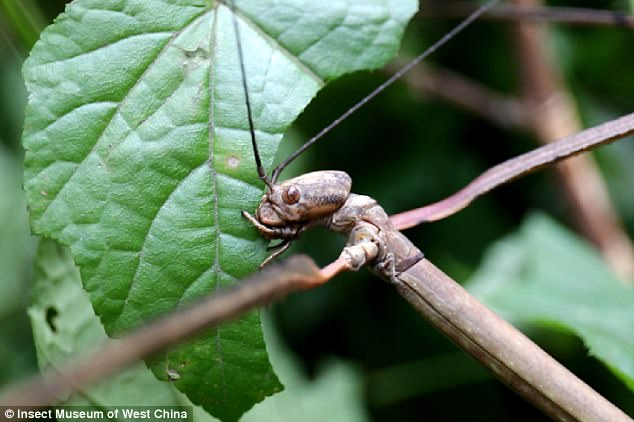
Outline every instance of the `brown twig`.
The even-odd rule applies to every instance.
[[[455,282],[426,260],[422,260],[396,285],[400,293],[434,324],[470,353],[492,370],[505,382],[552,416],[564,419],[627,421],[630,419],[559,364],[523,335],[480,304]],[[278,265],[268,267],[263,271],[250,277],[234,288],[204,299],[196,304],[158,320],[131,333],[121,340],[110,342],[88,358],[77,362],[59,373],[33,379],[13,388],[0,397],[0,403],[15,405],[47,405],[50,401],[79,387],[98,380],[139,360],[190,337],[201,330],[215,326],[294,291],[322,284],[347,267],[340,259],[320,271],[309,258],[298,256]],[[634,131],[634,113],[617,120],[563,140],[568,142],[552,144],[536,150],[534,156],[526,153],[520,167],[532,162],[531,170],[584,150],[619,138]],[[526,166],[520,174],[511,164],[512,160],[506,163],[507,174],[493,173],[494,179],[507,181],[526,173]],[[473,182],[483,179],[485,188],[488,172]],[[489,185],[487,191],[500,184]]]
[[[491,20],[536,21],[549,22],[583,26],[600,26],[630,28],[634,28],[634,16],[626,13],[592,9],[557,7],[526,7],[509,4],[500,4],[486,13],[482,18]],[[440,0],[442,1],[429,1],[425,3],[425,12],[422,16],[426,18],[462,18],[472,12],[475,8],[473,2]]]
[[[562,420],[593,420],[630,421],[625,414],[589,387],[520,332],[482,305],[458,284],[427,260],[422,260],[407,272],[400,275],[396,285],[398,291],[419,313],[490,370],[506,384],[550,416]],[[59,373],[34,378],[8,390],[0,398],[0,404],[12,406],[44,406],[59,397],[105,377],[136,361],[190,337],[200,330],[219,324],[295,290],[321,283],[344,268],[345,264],[339,260],[320,271],[308,257],[297,256],[291,258],[283,265],[275,265],[244,281],[237,287],[203,300],[190,308],[176,312],[130,334],[118,342],[109,342],[89,358],[75,362]]]
[[[322,284],[332,278],[336,275],[342,272],[350,270],[350,268],[348,264],[342,257],[338,257],[335,261],[320,270],[322,280],[314,284]]]
[[[391,216],[391,220],[397,229],[402,230],[413,227],[422,223],[436,221],[449,216],[463,209],[478,197],[505,183],[545,166],[562,160],[584,151],[618,140],[634,133],[634,112],[620,118],[610,121],[541,147],[502,163],[487,170],[458,192],[442,200],[432,204]]]
[[[544,51],[546,33],[535,21],[518,18],[516,27],[521,76],[523,81],[523,96],[521,101],[504,97],[465,77],[447,70],[438,70],[428,66],[422,69],[414,69],[402,78],[410,87],[432,93],[436,97],[449,101],[486,119],[503,128],[530,130],[542,145],[581,130],[573,99],[567,92],[561,78]],[[629,279],[634,272],[634,247],[625,232],[613,207],[601,176],[591,156],[584,156],[569,160],[556,168],[571,210],[572,219],[580,233],[596,246],[615,273],[625,280]],[[421,215],[419,222],[425,221],[425,213],[431,212],[431,221],[453,214],[479,195],[462,191],[451,199],[428,206],[424,212],[420,209],[411,211]],[[536,2],[530,0],[517,4],[494,7],[495,11],[505,10],[524,18],[528,16],[550,16],[551,9],[538,7]],[[434,7],[459,15],[473,9],[473,5],[457,2],[444,2],[430,6],[433,14]],[[606,16],[598,11],[580,10],[555,10],[557,17]],[[461,194],[472,198],[462,205],[455,202]],[[452,210],[445,207],[457,207]]]
[[[336,265],[322,272],[308,256],[295,256],[282,263],[272,265],[244,280],[233,288],[204,298],[190,306],[174,312],[142,327],[128,334],[120,340],[107,342],[95,353],[83,359],[76,360],[64,369],[27,380],[6,390],[0,397],[0,405],[47,406],[56,399],[125,368],[129,365],[187,339],[204,329],[209,329],[258,307],[266,305],[294,291],[312,287],[323,283],[342,269]]]
[[[576,109],[575,101],[568,91],[554,60],[546,50],[548,35],[544,26],[536,22],[519,21],[513,28],[522,86],[522,98],[529,114],[530,128],[540,143],[545,144],[579,131],[582,127]],[[563,191],[568,201],[571,216],[578,230],[597,247],[612,269],[623,279],[627,279],[634,274],[634,248],[625,233],[605,187],[605,183],[591,155],[585,155],[562,163],[555,168],[561,180]],[[530,9],[541,6],[540,0],[514,0],[517,8]]]
[[[482,305],[458,284],[428,261],[424,259],[389,282],[396,282],[396,288],[420,314],[488,368],[506,384],[549,415],[564,420],[596,420],[629,421],[627,416],[580,380],[520,332]],[[202,300],[190,307],[175,312],[135,331],[118,341],[110,341],[88,358],[76,361],[58,373],[37,377],[9,389],[0,396],[0,404],[12,406],[44,406],[58,398],[120,370],[137,361],[186,339],[203,329],[212,327],[272,301],[293,291],[320,284],[347,267],[344,261],[338,260],[320,271],[308,256],[294,256],[282,264],[273,265],[241,282],[238,286]]]

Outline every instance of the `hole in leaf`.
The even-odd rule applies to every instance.
[[[57,330],[55,323],[55,319],[56,319],[58,315],[58,311],[53,307],[48,307],[46,310],[46,321],[48,325],[53,332],[56,332]]]

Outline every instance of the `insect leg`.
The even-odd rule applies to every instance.
[[[262,268],[266,265],[272,260],[283,253],[289,248],[292,243],[292,239],[284,239],[280,244],[273,247],[276,250],[264,260],[262,262],[258,267]]]

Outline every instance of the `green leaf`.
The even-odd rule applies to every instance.
[[[124,1],[76,0],[42,33],[22,71],[30,94],[24,131],[25,161],[25,184],[33,231],[70,247],[94,307],[110,336],[252,273],[265,256],[265,241],[240,217],[240,210],[253,210],[263,190],[252,158],[232,13],[223,3],[199,0],[130,0]],[[269,169],[283,132],[326,81],[349,71],[380,66],[395,52],[405,24],[417,7],[413,0],[331,1],[315,2],[294,0],[280,1],[235,1],[258,142],[264,164]],[[156,375],[165,379],[167,370],[179,371],[180,379],[176,384],[193,401],[223,419],[233,420],[256,402],[281,388],[266,358],[258,314],[251,314],[200,339],[166,354],[152,365]]]
[[[40,369],[60,371],[64,364],[76,357],[92,352],[107,339],[105,332],[98,318],[94,313],[87,295],[82,289],[79,273],[68,250],[49,240],[42,240],[37,252],[35,263],[33,302],[28,311],[31,322]],[[88,406],[100,410],[115,406],[173,406],[180,405],[176,391],[169,384],[158,381],[143,364],[139,363],[123,372],[93,386],[82,388],[81,392],[65,399],[61,405]]]
[[[634,289],[618,281],[593,249],[545,215],[533,215],[525,221],[519,233],[499,242],[488,252],[480,269],[469,282],[470,291],[499,313],[511,320],[522,323],[532,323],[569,331],[579,336],[593,355],[610,369],[634,391]]]

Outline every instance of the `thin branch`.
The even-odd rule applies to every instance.
[[[627,421],[631,419],[580,380],[520,332],[500,318],[475,299],[458,284],[428,261],[424,259],[389,282],[395,282],[397,290],[419,313],[490,370],[506,384],[549,415],[564,420],[594,420]],[[320,271],[309,257],[295,255],[282,264],[273,265],[245,280],[234,288],[204,299],[192,306],[175,312],[135,331],[118,341],[110,341],[88,358],[77,361],[59,372],[31,379],[5,391],[0,397],[0,404],[15,406],[45,406],[57,399],[126,367],[126,366],[186,339],[201,331],[231,319],[293,291],[321,284],[347,266],[343,260],[338,260]]]
[[[312,287],[323,283],[342,269],[330,268],[323,274],[310,258],[305,256],[295,256],[282,263],[272,265],[244,280],[234,287],[204,298],[190,306],[173,312],[130,333],[120,340],[111,340],[106,343],[95,353],[83,359],[78,359],[62,370],[35,377],[7,389],[0,397],[0,405],[46,406],[55,400],[96,381],[104,378],[136,362],[187,339],[204,330],[208,329],[235,318],[251,310],[268,304],[294,291]]]
[[[502,163],[487,170],[458,192],[438,202],[391,216],[391,220],[398,230],[410,228],[422,223],[436,221],[450,216],[463,209],[477,198],[497,187],[545,166],[562,160],[587,150],[595,149],[599,146],[610,143],[634,133],[634,112],[620,118],[610,121],[541,147]]]
[[[566,90],[560,75],[544,50],[546,36],[545,29],[531,21],[519,20],[515,26],[519,67],[524,87],[521,101],[504,97],[468,78],[447,70],[439,71],[430,66],[415,69],[403,78],[405,83],[418,91],[423,90],[472,112],[503,128],[529,130],[543,144],[582,130],[573,100]],[[571,218],[580,233],[596,246],[612,269],[623,280],[629,279],[634,272],[634,247],[625,232],[613,207],[600,173],[591,155],[570,160],[556,167],[571,211]],[[542,10],[531,1],[515,5],[504,5],[518,12]],[[443,3],[439,7],[443,9],[472,9],[472,5],[457,2]],[[583,11],[588,15],[595,11]]]
[[[349,263],[345,261],[342,257],[338,257],[335,261],[325,267],[321,269],[320,273],[322,278],[322,282],[316,281],[315,285],[324,283],[332,278],[338,274],[342,272],[351,270]]]
[[[340,259],[320,271],[308,257],[293,257],[281,265],[272,266],[240,283],[237,287],[205,299],[190,307],[173,313],[130,334],[119,342],[110,342],[87,359],[81,360],[56,374],[30,380],[12,389],[0,398],[0,403],[16,406],[23,405],[42,406],[69,392],[102,378],[134,362],[182,341],[203,329],[228,320],[256,307],[264,305],[292,291],[321,284],[338,272],[350,267],[345,258],[347,250],[355,259],[354,265],[372,264],[376,273],[395,284],[398,291],[429,321],[498,376],[501,380],[549,415],[564,420],[597,420],[626,421],[630,418],[576,377],[525,336],[481,304],[454,281],[424,258],[398,274],[385,270],[385,262],[380,262],[378,246],[367,236],[352,236]],[[376,227],[376,232],[387,233],[394,230],[388,223],[385,227]],[[361,247],[360,253],[349,252],[354,247]],[[393,232],[388,238],[392,239],[402,234]],[[364,226],[375,223],[362,220]]]
[[[549,415],[563,419],[620,421],[630,419],[554,360],[526,337],[475,300],[454,281],[425,259],[400,275],[397,289],[419,312],[471,354],[496,373],[504,382],[537,405]],[[0,397],[0,403],[15,405],[30,405],[43,406],[75,389],[97,380],[207,329],[236,317],[250,310],[267,304],[291,292],[321,284],[346,268],[345,262],[339,260],[320,271],[308,257],[293,257],[282,264],[271,266],[245,280],[234,288],[217,294],[138,329],[119,341],[108,342],[96,353],[55,374],[35,378],[13,388]],[[545,165],[634,133],[634,113],[582,132],[509,161],[486,172],[465,188],[466,194],[452,206],[445,205],[445,216],[448,209],[453,213],[465,206],[478,196],[504,183]],[[403,213],[393,217],[397,227],[404,228],[397,220]]]
[[[584,26],[601,26],[623,28],[634,28],[634,16],[624,12],[577,8],[555,7],[524,7],[503,3],[493,8],[484,15],[482,19],[510,21],[539,21]],[[425,5],[424,18],[462,18],[472,12],[476,8],[472,2],[444,0],[440,1],[428,1]]]
[[[79,361],[58,373],[32,379],[10,389],[0,397],[0,404],[43,406],[73,390],[107,376],[133,363],[190,337],[201,330],[215,326],[254,308],[265,305],[293,291],[322,284],[347,267],[345,262],[338,260],[320,271],[308,257],[295,257],[282,264],[271,266],[247,279],[234,288],[204,299],[192,306],[175,312],[133,332],[120,341],[107,343],[99,351],[87,358]],[[398,229],[408,228],[423,221],[432,221],[449,215],[463,208],[475,198],[504,183],[545,165],[634,133],[634,113],[632,113],[517,157],[487,171],[458,193],[436,204],[393,216],[392,221]]]
[[[520,21],[512,27],[522,84],[522,99],[527,109],[530,128],[539,142],[545,144],[581,130],[581,124],[574,98],[569,92],[558,68],[556,59],[546,49],[549,36],[546,26],[532,22]],[[570,216],[578,231],[596,246],[615,273],[625,280],[634,274],[634,248],[625,232],[613,206],[602,176],[591,155],[585,155],[565,162],[554,168],[561,180],[561,187],[567,201]],[[541,0],[513,0],[517,6],[523,8],[532,8],[541,6]]]

